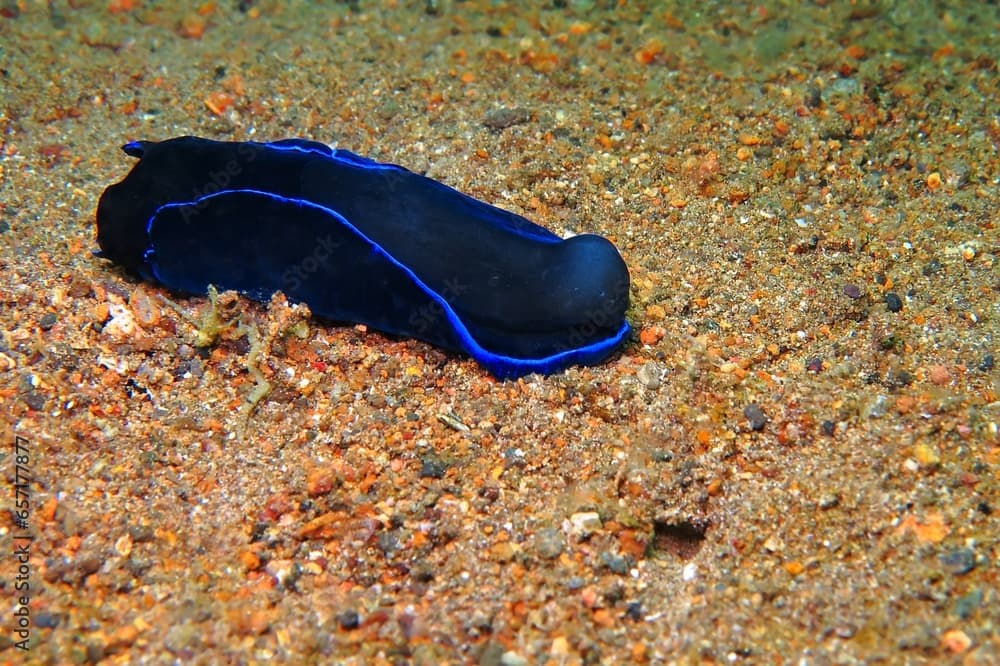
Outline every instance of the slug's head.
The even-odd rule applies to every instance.
[[[630,278],[626,264],[613,244],[602,236],[584,234],[569,238],[554,246],[549,265],[545,271],[548,288],[546,301],[547,319],[557,325],[585,330],[617,330],[624,320],[629,304]]]
[[[137,141],[125,145],[121,148],[126,154],[140,159],[126,179],[107,188],[100,198],[97,214],[97,238],[100,249],[100,256],[120,264],[139,274],[147,244],[146,223],[155,210],[148,196],[155,188],[148,171],[141,168],[143,156],[150,147],[155,146],[155,142]]]

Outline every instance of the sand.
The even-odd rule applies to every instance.
[[[5,512],[1,525],[2,663],[660,664],[999,663],[1000,418],[998,233],[1000,105],[995,39],[1000,9],[982,3],[770,3],[492,2],[137,2],[8,0],[0,3],[0,374]],[[631,268],[633,340],[602,365],[501,383],[472,361],[419,342],[307,318],[279,298],[268,305],[225,294],[226,313],[244,322],[205,340],[209,298],[171,293],[94,256],[96,200],[131,167],[121,144],[187,134],[233,140],[305,137],[406,166],[564,234],[598,232],[614,241]],[[271,392],[251,403],[263,380]]]

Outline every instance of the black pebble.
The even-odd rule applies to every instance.
[[[982,359],[978,367],[980,371],[985,372],[989,372],[993,370],[995,366],[995,362],[993,354],[986,354]]]
[[[448,469],[448,464],[444,461],[436,456],[432,455],[427,455],[421,461],[420,477],[442,478]]]
[[[10,230],[10,226],[8,222],[0,220],[0,234],[5,233]]]
[[[748,405],[744,410],[743,413],[749,422],[751,430],[755,431],[759,431],[763,429],[767,422],[767,417],[756,403]]]
[[[360,618],[357,612],[351,610],[340,613],[337,617],[337,622],[342,629],[349,630],[356,629],[360,624]]]
[[[259,522],[254,525],[251,534],[250,542],[253,543],[262,540],[267,532],[268,526],[267,522]]]
[[[829,436],[833,436],[835,433],[836,424],[831,420],[824,420],[821,425],[821,429],[824,435]]]
[[[818,357],[812,357],[807,361],[806,366],[808,370],[814,373],[819,373],[822,369],[822,358]]]
[[[631,620],[636,621],[640,621],[642,618],[642,606],[641,602],[636,601],[634,602],[629,602],[627,605],[625,616]]]
[[[889,311],[895,313],[901,311],[903,307],[902,301],[896,293],[892,292],[887,292],[884,297],[884,301],[886,306]]]
[[[53,313],[45,313],[39,321],[39,325],[42,330],[48,331],[57,323],[58,319],[57,315]]]

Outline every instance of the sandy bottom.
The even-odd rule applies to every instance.
[[[0,401],[6,510],[2,521],[3,663],[669,664],[1000,663],[1000,512],[998,190],[1000,100],[995,38],[1000,10],[986,3],[800,3],[651,3],[339,2],[208,2],[188,12],[179,2],[6,0],[0,4]],[[403,165],[563,233],[599,232],[614,241],[631,269],[633,340],[603,365],[501,383],[472,361],[419,342],[303,317],[280,298],[267,305],[223,294],[223,324],[207,339],[210,300],[168,292],[94,256],[96,200],[135,162],[118,150],[125,141],[185,135],[236,140],[306,137]]]

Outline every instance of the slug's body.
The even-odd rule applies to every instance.
[[[600,362],[627,338],[628,270],[614,246],[601,236],[583,235],[564,240],[522,217],[478,201],[440,183],[395,165],[379,163],[317,143],[298,139],[266,143],[235,143],[185,137],[159,142],[132,142],[123,149],[140,160],[122,182],[108,187],[100,199],[97,220],[101,253],[145,278],[188,293],[204,293],[210,283],[266,301],[277,290],[308,305],[315,314],[335,320],[363,323],[388,333],[410,336],[473,356],[497,377],[506,378],[533,372],[552,373],[572,365]]]

